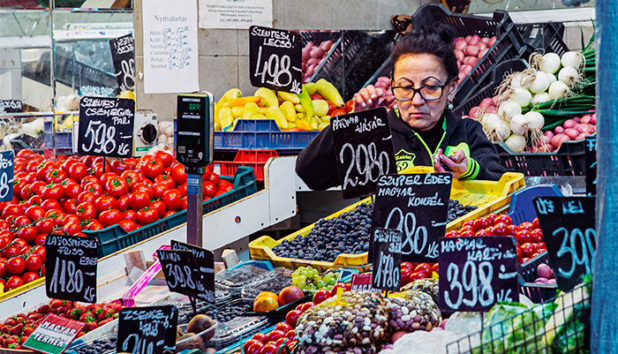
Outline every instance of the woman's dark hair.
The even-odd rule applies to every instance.
[[[450,25],[438,23],[429,27],[423,26],[412,31],[406,34],[395,43],[391,53],[391,72],[394,72],[394,65],[401,57],[410,54],[432,54],[441,59],[448,76],[448,81],[458,77],[459,69],[458,71],[457,59],[454,52],[453,40],[454,34]]]

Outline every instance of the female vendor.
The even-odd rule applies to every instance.
[[[437,25],[430,28],[417,29],[403,36],[394,46],[391,56],[393,65],[391,87],[396,104],[388,114],[397,169],[401,170],[414,166],[433,166],[436,172],[450,172],[459,180],[498,180],[505,171],[494,148],[483,131],[480,123],[472,119],[463,119],[450,111],[457,84],[458,68],[453,48],[453,37],[447,26]],[[318,191],[339,185],[331,125],[320,133],[299,155],[296,164],[296,172],[310,188]],[[364,89],[355,96],[355,107],[357,111],[362,110],[377,97],[375,89]]]

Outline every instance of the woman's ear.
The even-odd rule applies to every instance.
[[[455,98],[455,96],[458,86],[456,79],[453,79],[449,85],[448,89],[448,93],[447,98],[448,102],[453,102]]]

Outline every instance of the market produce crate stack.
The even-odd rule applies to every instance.
[[[563,40],[565,29],[564,23],[558,22],[548,22],[546,23],[536,23],[516,24],[517,29],[528,46],[534,51],[545,53],[553,52],[559,55],[566,53],[569,49]]]
[[[220,168],[221,174],[225,176],[232,176],[236,174],[237,169],[241,166],[252,168],[254,172],[257,181],[264,181],[265,173],[265,166],[270,158],[279,156],[276,150],[238,150],[233,161],[226,161],[220,160],[214,161],[215,165],[219,164]]]
[[[303,83],[317,81],[316,75],[339,46],[342,40],[342,31],[327,31],[315,30],[313,31],[300,31],[303,48],[302,63]]]

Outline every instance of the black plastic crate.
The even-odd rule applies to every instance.
[[[552,52],[561,55],[569,51],[569,49],[563,40],[565,29],[564,23],[559,22],[549,22],[545,23],[516,24],[517,29],[526,43],[530,47],[532,51],[536,51],[542,53],[547,53]]]
[[[532,153],[515,153],[511,150],[503,143],[493,143],[499,153],[501,163],[506,167],[507,171],[514,172],[520,172],[527,176],[585,176],[585,139],[578,141],[567,141],[562,144],[557,152],[552,152],[544,153],[540,152]]]
[[[495,11],[492,18],[451,13],[440,4],[427,4],[418,9],[412,18],[413,28],[419,26],[431,26],[436,23],[446,23],[452,26],[457,36],[478,35],[482,37],[496,36],[497,40],[484,57],[480,59],[467,77],[463,79],[459,85],[455,98],[455,105],[472,92],[479,89],[484,74],[494,65],[508,59],[521,58],[528,55],[530,51],[507,12],[499,10]]]
[[[520,293],[526,296],[532,301],[536,303],[546,303],[553,300],[555,298],[557,289],[558,289],[556,284],[533,283],[537,277],[536,269],[541,263],[549,264],[549,259],[547,251],[543,253],[525,263],[520,265],[518,272],[518,278],[520,285]]]

